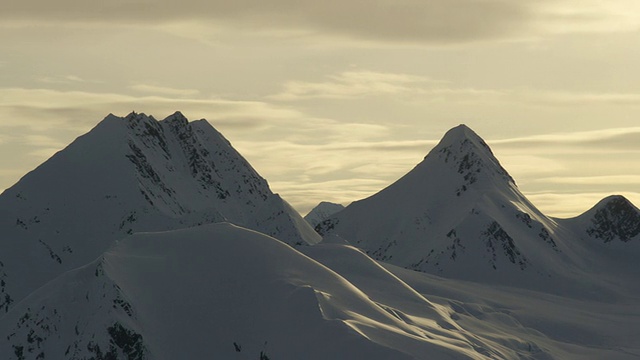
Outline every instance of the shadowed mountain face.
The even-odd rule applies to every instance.
[[[311,210],[304,218],[310,225],[314,227],[334,214],[344,209],[344,205],[328,202],[323,201]]]
[[[133,113],[123,118],[109,115],[92,130],[75,141],[0,195],[0,233],[4,234],[0,247],[1,305],[5,311],[14,303],[58,274],[82,265],[96,258],[116,240],[134,232],[168,230],[215,222],[228,221],[274,236],[292,245],[316,243],[320,238],[289,204],[271,192],[267,183],[231,145],[223,136],[204,120],[189,122],[179,111],[160,122],[147,115]]]

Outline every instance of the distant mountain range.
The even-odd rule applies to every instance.
[[[635,334],[640,316],[640,262],[640,211],[624,197],[612,195],[575,219],[556,219],[543,215],[519,190],[515,182],[479,136],[463,124],[451,130],[411,172],[375,195],[346,206],[323,202],[303,219],[287,202],[270,190],[268,184],[217,130],[204,120],[190,122],[178,112],[160,121],[144,114],[111,115],[0,195],[0,359],[274,359],[631,359],[640,357],[640,341]]]

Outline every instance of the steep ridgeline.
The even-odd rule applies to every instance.
[[[223,136],[204,120],[190,122],[178,111],[160,122],[147,115],[133,113],[123,118],[109,115],[92,130],[79,138],[0,195],[0,285],[0,305],[3,313],[13,304],[60,273],[88,263],[99,256],[112,242],[134,232],[168,230],[215,222],[227,221],[268,234],[292,245],[314,243],[321,239],[306,222],[283,200],[270,191],[267,183],[231,145]]]
[[[344,209],[344,206],[340,204],[323,201],[321,202],[308,213],[304,218],[312,227],[316,226],[320,223],[336,213]]]
[[[338,235],[365,250],[367,254],[379,260],[411,269],[468,280],[523,286],[547,287],[575,257],[563,239],[564,230],[534,207],[518,189],[513,179],[501,165],[485,142],[468,127],[461,125],[450,130],[436,147],[411,171],[393,184],[367,199],[355,202],[342,211],[318,225],[315,229],[324,235]]]

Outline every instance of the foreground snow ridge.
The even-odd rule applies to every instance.
[[[344,207],[324,201],[304,219],[285,202],[217,130],[204,120],[188,121],[179,111],[162,121],[135,112],[125,117],[110,116],[0,195],[0,359],[293,359],[635,359],[640,357],[640,341],[636,335],[640,313],[640,262],[640,210],[623,197],[612,195],[575,219],[550,219],[529,202],[482,138],[465,125],[451,129],[415,169],[377,194]]]

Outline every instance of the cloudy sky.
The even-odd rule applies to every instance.
[[[531,200],[550,215],[565,217],[582,213],[607,194],[623,194],[640,205],[640,3],[636,0],[295,0],[115,0],[100,2],[69,0],[5,0],[0,13],[0,190],[9,187],[30,170],[111,113],[123,116],[133,110],[163,118],[178,109],[191,119],[206,118],[231,141],[280,194],[304,214],[321,199],[345,204],[375,193],[414,167],[449,128],[465,122],[485,139]]]

